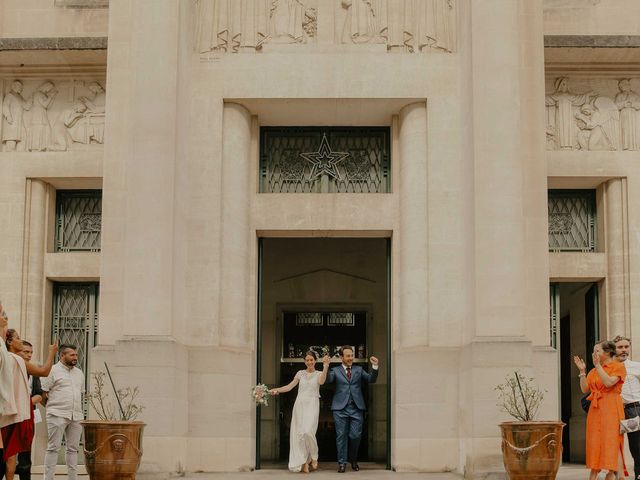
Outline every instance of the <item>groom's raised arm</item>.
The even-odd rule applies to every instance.
[[[376,383],[379,369],[378,360],[376,357],[372,356],[370,360],[372,367],[372,371],[368,372],[363,369],[362,374],[363,378],[369,383]]]

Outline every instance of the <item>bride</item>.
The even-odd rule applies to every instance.
[[[316,470],[318,466],[318,447],[315,435],[318,427],[319,405],[319,387],[324,384],[327,377],[330,360],[328,356],[323,357],[323,368],[322,372],[315,370],[315,364],[317,360],[316,352],[308,351],[304,357],[306,369],[298,371],[291,382],[285,386],[272,389],[270,394],[275,395],[291,391],[299,383],[299,390],[294,404],[290,429],[290,451],[288,468],[292,471],[309,473],[309,469]]]

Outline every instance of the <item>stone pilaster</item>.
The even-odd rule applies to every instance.
[[[26,179],[23,256],[22,287],[22,301],[20,325],[20,332],[23,338],[31,342],[38,358],[42,358],[43,339],[42,337],[43,327],[42,323],[44,298],[44,258],[46,250],[47,209],[48,195],[46,182],[36,179]]]
[[[625,233],[626,180],[617,178],[607,181],[606,186],[606,245],[607,261],[606,298],[608,325],[608,338],[612,338],[617,335],[626,335],[630,333],[629,329],[630,317],[628,307],[629,291],[627,245]]]
[[[238,104],[226,103],[223,111],[222,190],[221,219],[220,300],[219,320],[220,344],[224,346],[241,347],[249,346],[250,325],[255,317],[255,312],[250,311],[247,299],[251,297],[249,280],[252,276],[249,271],[251,254],[251,244],[249,235],[250,215],[250,198],[245,189],[251,177],[251,115],[247,109]]]
[[[428,243],[427,176],[428,172],[427,153],[427,109],[424,101],[405,106],[400,112],[399,123],[400,185],[399,189],[400,203],[400,214],[398,246],[398,267],[399,277],[398,281],[399,305],[399,347],[424,346],[428,345],[428,306],[426,300],[428,292],[428,274],[426,262],[428,258]]]
[[[471,115],[473,143],[474,267],[474,317],[467,322],[465,339],[460,358],[460,381],[459,386],[461,451],[466,477],[479,478],[495,472],[503,472],[498,424],[507,418],[496,409],[495,386],[503,381],[505,375],[517,368],[527,375],[534,375],[535,360],[533,345],[544,340],[544,329],[548,329],[548,318],[538,305],[548,284],[545,259],[546,238],[528,234],[544,224],[546,178],[543,139],[536,133],[543,121],[544,91],[531,83],[540,80],[544,70],[543,56],[540,48],[543,40],[541,1],[490,0],[469,3],[470,43],[471,52],[469,73],[472,77],[473,98]],[[490,29],[484,27],[488,22],[498,27]]]

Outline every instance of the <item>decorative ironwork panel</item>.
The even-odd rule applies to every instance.
[[[56,226],[56,251],[100,251],[101,239],[101,212],[102,192],[98,190],[83,190],[79,191],[57,191]]]
[[[596,248],[596,215],[595,192],[591,190],[550,190],[548,196],[548,217],[549,251],[574,251],[593,252]]]
[[[55,283],[54,287],[53,308],[52,336],[58,338],[60,345],[76,345],[78,354],[78,368],[82,369],[85,374],[85,387],[88,388],[88,374],[90,370],[89,352],[97,344],[98,326],[98,303],[99,291],[98,284],[94,283],[75,284],[69,283]],[[83,398],[83,405],[86,415],[87,411],[86,398]]]
[[[261,132],[260,173],[260,191],[270,193],[385,193],[390,191],[390,130],[385,127],[262,127]]]
[[[327,325],[330,326],[355,326],[355,316],[353,313],[341,312],[333,312],[329,314]]]
[[[322,313],[318,312],[301,312],[296,314],[296,326],[323,326],[323,317]]]

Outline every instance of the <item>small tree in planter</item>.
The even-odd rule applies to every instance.
[[[525,377],[520,371],[515,371],[505,377],[505,382],[494,389],[498,392],[498,406],[500,410],[512,416],[516,421],[501,423],[503,460],[505,468],[511,480],[521,480],[533,478],[540,480],[551,480],[555,479],[561,460],[562,448],[562,430],[564,423],[557,421],[534,421],[544,396],[545,391],[536,386],[533,378]]]
[[[84,452],[86,461],[86,466],[91,480],[101,480],[124,479],[134,480],[142,458],[142,437],[145,424],[135,420],[144,408],[135,403],[139,392],[138,387],[129,387],[117,390],[113,382],[107,364],[105,363],[106,372],[92,372],[92,391],[87,394],[88,402],[101,420],[87,420],[82,422],[85,438]],[[111,383],[118,409],[114,404],[108,391],[106,383],[107,377]]]

